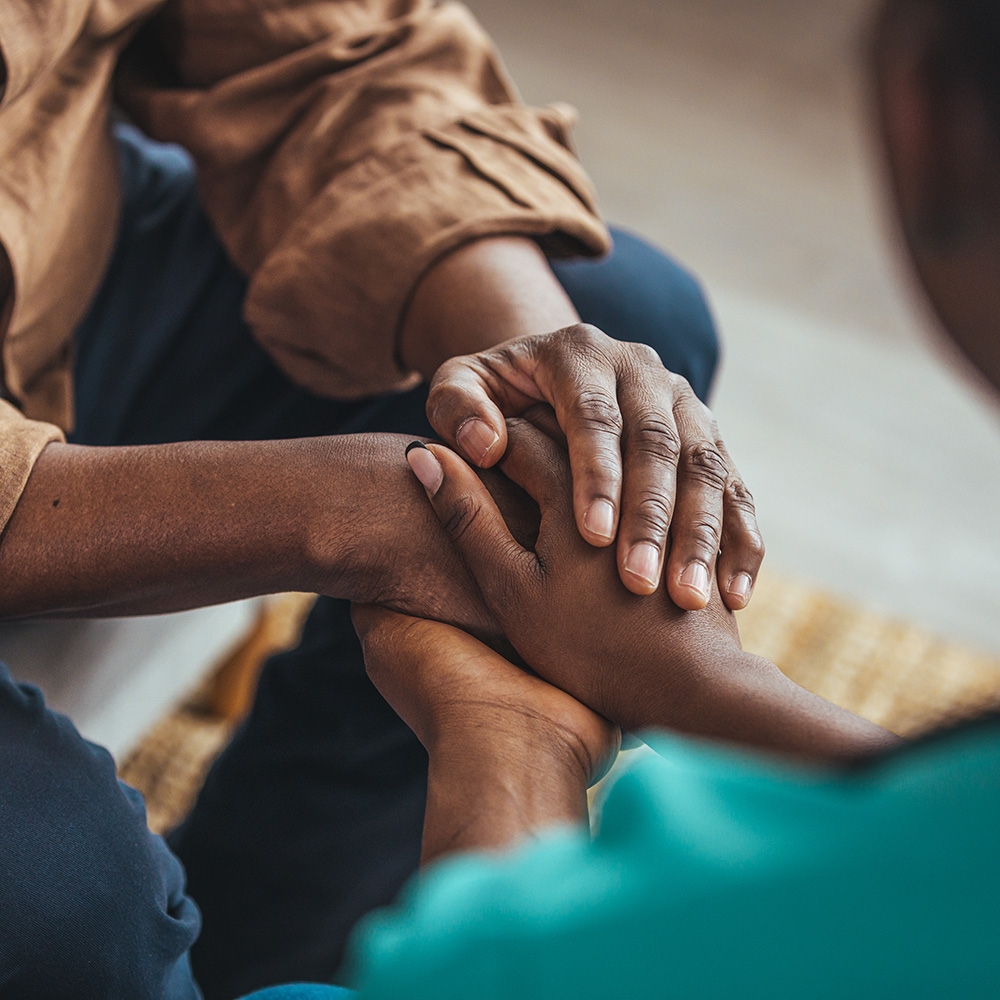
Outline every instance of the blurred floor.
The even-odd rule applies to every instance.
[[[577,144],[598,186],[606,215],[657,240],[692,267],[708,287],[726,342],[726,360],[714,405],[727,441],[757,499],[771,563],[949,636],[1000,652],[1000,535],[993,511],[1000,493],[1000,434],[996,411],[977,397],[962,376],[940,370],[936,343],[893,247],[894,234],[879,208],[881,178],[864,95],[864,30],[872,0],[469,0],[496,40],[527,101],[568,100],[582,111]]]

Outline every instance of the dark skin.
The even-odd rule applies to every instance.
[[[361,601],[378,600],[398,609],[490,632],[491,622],[437,527],[419,509],[396,442],[386,436],[318,438],[292,442],[236,443],[207,442],[134,448],[94,448],[52,443],[42,453],[0,542],[0,616],[156,614],[285,589],[308,590]],[[433,379],[429,418],[445,439],[471,448],[473,420],[498,429],[499,441],[469,458],[488,468],[503,454],[504,419],[540,397],[550,401],[564,423],[576,474],[578,522],[590,545],[607,546],[618,536],[622,578],[633,591],[649,593],[659,585],[668,528],[674,533],[668,590],[683,607],[702,607],[708,594],[681,581],[692,560],[714,578],[720,536],[725,532],[727,553],[717,564],[731,607],[745,606],[763,553],[748,494],[724,454],[710,413],[643,348],[617,342],[582,324],[534,242],[520,238],[494,238],[472,243],[443,258],[418,285],[401,329],[400,352],[405,363]],[[586,517],[596,496],[612,502],[610,536],[595,534]],[[650,581],[630,572],[629,554],[640,541],[654,546]]]
[[[489,493],[461,458],[442,445],[411,447],[406,456],[426,488],[435,512],[518,653],[538,674],[529,673],[457,628],[373,607],[355,607],[355,620],[370,678],[426,747],[430,760],[422,861],[462,849],[503,849],[554,824],[584,822],[587,815],[586,789],[605,771],[621,744],[620,730],[610,719],[630,729],[657,727],[723,739],[817,764],[838,764],[876,754],[897,743],[899,738],[796,686],[771,663],[742,651],[733,615],[716,592],[707,610],[682,612],[665,597],[639,597],[622,588],[611,552],[587,546],[574,528],[570,466],[564,450],[549,435],[557,431],[552,418],[533,410],[530,414],[549,434],[525,420],[508,420],[508,447],[500,467],[538,502],[542,521],[530,547],[520,531],[512,534]]]
[[[896,738],[840,710],[791,692],[768,663],[746,664],[733,625],[718,598],[699,614],[665,616],[661,631],[683,639],[675,645],[624,605],[619,595],[601,614],[607,571],[566,540],[566,510],[551,512],[566,487],[565,472],[548,479],[531,472],[534,491],[550,506],[533,553],[505,537],[493,510],[458,458],[440,446],[410,452],[411,461],[439,514],[499,616],[509,622],[513,642],[538,671],[601,711],[628,724],[659,724],[833,763],[878,755],[896,742]],[[880,11],[872,54],[874,91],[893,201],[905,242],[921,283],[947,334],[992,392],[1000,388],[1000,113],[969,71],[942,9],[931,0],[889,0]],[[494,803],[493,815],[479,816],[471,829],[462,825],[463,808],[496,776],[488,761],[502,755],[507,767],[519,759],[525,774],[535,758],[533,748],[484,726],[484,745],[474,756],[484,762],[478,776],[449,763],[449,755],[440,756],[435,769],[435,743],[431,740],[432,792],[453,808],[429,812],[425,840],[431,851],[505,846],[487,830],[507,830],[509,843],[552,822],[580,819],[565,803],[578,802],[588,778],[579,768],[550,759],[559,789],[551,815],[532,814],[516,800]],[[431,645],[425,632],[415,654],[398,619],[381,612],[362,621],[367,651],[376,662],[375,680]],[[625,660],[633,677],[648,677],[630,700],[626,685],[606,685],[607,665]],[[597,759],[616,745],[588,718],[570,744],[589,734],[590,757]],[[507,684],[495,683],[493,701],[508,701],[511,716],[521,710],[514,667],[508,663]],[[445,627],[435,626],[434,662],[450,659],[457,640]],[[423,688],[417,702],[426,718],[433,717],[444,694]],[[638,669],[651,648],[663,648],[658,678]],[[397,690],[412,670],[395,675],[383,688],[391,702],[403,704]],[[467,739],[476,739],[475,706],[470,704],[460,726]],[[545,740],[550,743],[568,717],[561,710]],[[528,482],[514,449],[506,462]],[[447,797],[450,783],[465,789],[464,801]],[[785,696],[774,702],[766,694],[771,685]],[[483,559],[491,551],[500,567],[492,570]],[[457,662],[470,663],[467,645]],[[558,612],[544,605],[555,599]]]
[[[706,610],[682,612],[665,596],[640,598],[622,588],[609,555],[586,545],[573,528],[571,474],[563,450],[546,434],[525,420],[509,421],[507,451],[500,468],[535,500],[542,513],[534,548],[525,548],[513,538],[496,504],[469,467],[449,449],[437,444],[410,450],[408,457],[451,541],[474,576],[485,601],[520,656],[542,677],[628,730],[658,727],[728,740],[822,762],[856,759],[895,741],[888,733],[797,687],[770,662],[742,651],[734,617],[716,592]]]
[[[485,645],[455,627],[393,613],[376,606],[354,606],[354,623],[364,646],[366,667],[374,683],[427,749],[430,761],[422,861],[465,847],[502,847],[528,833],[557,823],[582,821],[587,815],[586,789],[610,766],[621,742],[619,729],[566,693],[517,667]]]

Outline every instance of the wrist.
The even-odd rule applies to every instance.
[[[430,378],[442,363],[455,356],[476,353],[518,336],[546,333],[579,322],[579,316],[536,243],[529,238],[504,236],[476,240],[451,251],[434,264],[417,285],[400,327],[399,355],[404,366]]]
[[[394,533],[399,534],[399,522],[412,514],[417,520],[426,505],[402,458],[409,436],[382,434],[358,434],[310,440],[311,466],[304,471],[310,482],[310,496],[300,550],[302,571],[310,591],[363,603],[377,603],[385,599],[390,589],[391,562],[399,547],[388,522],[395,522]],[[405,499],[413,500],[404,512],[400,505]]]
[[[489,730],[470,727],[441,736],[433,742],[429,754],[428,789],[423,848],[423,863],[443,854],[461,850],[494,850],[507,848],[552,826],[587,822],[587,782],[581,775],[581,770],[564,749],[543,738],[531,742],[496,738]]]
[[[875,755],[898,742],[899,738],[878,726],[800,687],[770,661],[736,647],[718,653],[692,674],[695,678],[692,693],[675,727],[693,735],[718,739],[818,763],[843,763]]]
[[[427,726],[425,744],[430,758],[442,773],[474,775],[503,774],[525,782],[542,780],[547,785],[587,790],[597,763],[589,759],[569,730],[564,730],[549,719],[538,718],[523,710],[515,710],[501,706],[477,705],[473,711],[466,709],[437,711]]]

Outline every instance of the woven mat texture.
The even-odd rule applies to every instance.
[[[824,697],[901,734],[909,735],[1000,703],[1000,659],[936,637],[910,623],[890,619],[791,578],[770,571],[761,577],[751,605],[739,618],[744,647],[775,662],[798,683]],[[233,724],[214,717],[205,705],[204,691],[200,691],[157,725],[120,767],[121,777],[146,796],[150,827],[160,833],[173,827],[187,813],[211,763],[232,735]],[[299,622],[304,607],[302,595],[289,595],[276,613]],[[295,629],[283,641],[292,644]]]

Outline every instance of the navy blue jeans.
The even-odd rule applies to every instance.
[[[209,1000],[225,1000],[277,982],[334,982],[348,933],[361,914],[390,901],[417,866],[426,786],[426,757],[420,745],[368,682],[346,602],[320,599],[311,614],[298,649],[273,657],[265,667],[251,714],[213,768],[191,816],[168,840],[187,872],[187,890],[203,915],[203,929],[190,954],[195,978]],[[430,433],[424,413],[426,389],[349,403],[319,398],[291,383],[252,339],[240,315],[246,282],[226,257],[200,209],[191,162],[181,150],[154,144],[129,127],[118,128],[125,201],[118,244],[104,283],[76,336],[76,442],[92,445],[127,445],[203,439],[267,439],[371,431]],[[603,261],[555,262],[554,269],[583,317],[619,339],[645,342],[657,350],[667,367],[684,375],[704,399],[718,358],[714,328],[698,284],[672,260],[635,236],[616,231],[614,252]],[[0,841],[3,863],[11,838],[32,844],[34,816],[17,795],[44,795],[54,813],[78,815],[87,840],[75,882],[101,881],[125,911],[148,904],[142,893],[186,907],[169,852],[144,846],[143,863],[159,867],[157,877],[138,882],[99,860],[108,854],[95,837],[126,852],[138,833],[112,817],[107,802],[122,796],[106,766],[103,791],[84,799],[70,790],[74,761],[39,763],[34,774],[11,786],[7,767],[0,776],[5,825]],[[122,962],[158,964],[160,978],[186,975],[185,939],[197,933],[186,908],[184,934],[167,922],[138,924]],[[39,949],[38,961],[51,961],[52,948],[59,949],[61,968],[84,962],[93,943],[82,923]],[[61,854],[51,863],[33,854],[37,882],[62,878],[56,867],[70,863]],[[16,901],[0,885],[0,928],[17,917]],[[178,998],[191,995],[175,983],[169,989],[142,995]]]

